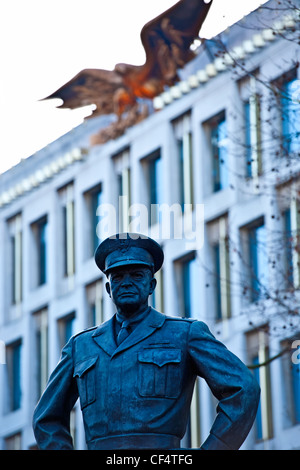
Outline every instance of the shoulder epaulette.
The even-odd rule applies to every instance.
[[[81,335],[87,332],[94,330],[98,328],[98,326],[92,326],[94,327],[90,327],[83,330],[73,335],[73,338],[77,338],[76,337]]]
[[[194,318],[179,317],[171,316],[167,316],[166,314],[166,319],[169,320],[180,321],[193,322],[198,320]]]

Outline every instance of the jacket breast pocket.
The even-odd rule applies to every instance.
[[[95,366],[99,356],[92,356],[81,361],[75,365],[73,377],[77,378],[77,385],[80,399],[81,409],[92,403],[96,400],[96,368]]]
[[[138,352],[139,373],[138,374],[138,386],[139,394],[144,397],[176,398],[179,396],[181,387],[181,349],[147,349]]]

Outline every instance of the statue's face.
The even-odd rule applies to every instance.
[[[108,282],[106,286],[107,291],[118,309],[125,313],[132,313],[143,307],[148,305],[148,298],[155,288],[156,282],[149,268],[136,265],[128,266],[121,267],[111,270],[108,276]]]

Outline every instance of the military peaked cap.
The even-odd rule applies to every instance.
[[[164,257],[163,251],[160,245],[155,241],[149,237],[138,233],[132,233],[124,232],[109,237],[102,242],[98,247],[95,253],[95,261],[100,270],[106,274],[111,270],[120,266],[137,265],[141,265],[149,267],[153,272],[157,272],[161,267],[163,263]]]

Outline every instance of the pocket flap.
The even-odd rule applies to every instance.
[[[74,368],[74,372],[73,377],[80,377],[96,364],[98,357],[99,356],[92,356],[76,364]]]
[[[139,362],[146,363],[155,363],[159,368],[169,363],[181,363],[181,349],[176,349],[152,350],[148,350],[140,351],[138,354],[138,358]]]

